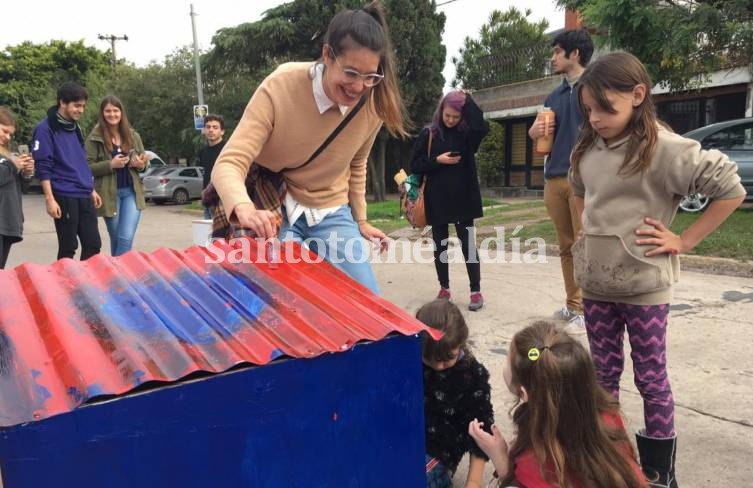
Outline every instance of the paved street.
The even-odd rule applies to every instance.
[[[682,487],[749,487],[753,478],[753,330],[753,277],[736,277],[690,272],[684,272],[676,289],[670,321],[668,357],[671,381],[677,406],[676,425],[679,435],[678,478]],[[558,258],[547,257],[545,262],[531,264],[513,263],[508,255],[505,262],[482,264],[482,288],[488,305],[478,313],[466,312],[475,353],[491,372],[496,420],[505,434],[511,434],[508,413],[512,399],[502,382],[501,367],[508,342],[516,330],[533,320],[547,316],[561,304],[563,292]],[[437,290],[433,264],[427,262],[420,264],[374,264],[384,296],[412,313],[423,303],[432,299]],[[191,221],[202,217],[196,213],[182,211],[180,206],[149,206],[143,213],[135,243],[135,249],[149,252],[161,247],[184,248],[192,244]],[[44,211],[41,195],[24,196],[25,240],[12,248],[8,268],[25,261],[48,264],[54,261],[57,247],[53,224]],[[642,405],[630,373],[623,377],[621,399],[630,430],[642,427]],[[468,298],[465,268],[459,260],[450,267],[452,289],[456,302],[465,310]],[[104,250],[110,250],[104,223],[99,219]],[[461,487],[466,473],[456,474],[456,487]],[[488,480],[492,468],[486,468]],[[626,370],[631,368],[628,355]]]

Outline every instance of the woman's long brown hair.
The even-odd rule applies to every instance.
[[[131,133],[128,119],[120,99],[113,95],[109,95],[104,97],[99,107],[98,122],[97,126],[101,137],[108,152],[112,152],[113,146],[112,140],[114,135],[113,131],[104,119],[103,111],[107,105],[112,105],[121,110],[121,118],[116,131],[119,134],[121,142],[121,151],[125,153],[134,148],[134,142]]]
[[[383,81],[372,89],[375,110],[389,132],[396,137],[406,137],[408,133],[406,128],[409,119],[399,91],[392,44],[382,4],[377,0],[358,10],[344,10],[335,15],[330,22],[324,41],[332,47],[337,54],[355,45],[367,48],[379,54],[380,58],[380,66],[384,76]]]
[[[627,176],[644,171],[649,167],[656,148],[658,133],[656,110],[650,92],[652,85],[650,78],[644,66],[634,55],[624,52],[615,52],[601,56],[591,62],[580,77],[578,96],[581,111],[586,119],[578,140],[571,155],[571,165],[574,172],[578,172],[580,162],[585,152],[594,145],[598,135],[588,121],[588,115],[582,100],[582,91],[587,89],[601,109],[611,113],[616,113],[606,96],[607,90],[623,93],[631,93],[636,85],[643,84],[646,88],[646,95],[642,103],[634,108],[628,127],[630,137],[625,158],[620,169],[620,173]]]
[[[510,352],[512,387],[516,391],[523,387],[529,396],[526,402],[519,401],[513,408],[513,419],[518,434],[509,451],[509,472],[501,481],[500,486],[515,485],[514,467],[516,458],[528,451],[532,451],[545,479],[561,488],[586,487],[634,488],[647,486],[645,480],[640,479],[626,458],[625,449],[635,458],[634,453],[624,430],[607,426],[602,419],[603,412],[619,415],[618,403],[597,384],[595,372],[589,353],[583,345],[549,322],[539,321],[518,332],[511,341]],[[539,360],[529,360],[528,351],[535,346],[540,352]]]
[[[10,109],[4,106],[0,106],[0,124],[11,127],[16,127],[16,120],[13,114]],[[0,145],[0,155],[6,158],[10,158],[12,155],[10,151],[10,141],[8,147]]]

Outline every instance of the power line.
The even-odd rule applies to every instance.
[[[437,7],[445,5],[456,1],[458,0],[447,0],[445,1],[436,5]]]

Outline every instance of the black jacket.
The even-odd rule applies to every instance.
[[[488,124],[483,118],[483,113],[469,95],[462,111],[462,120],[467,124],[467,131],[461,132],[458,127],[448,128],[442,124],[441,133],[432,135],[430,154],[427,156],[429,128],[424,128],[418,136],[414,144],[410,171],[428,178],[425,191],[425,206],[428,223],[432,225],[438,225],[471,220],[483,216],[480,191],[474,154],[489,130]],[[454,165],[439,164],[435,157],[449,151],[461,151],[461,161]]]

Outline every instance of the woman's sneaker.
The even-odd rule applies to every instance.
[[[479,292],[473,292],[470,297],[469,310],[472,311],[477,311],[484,307],[484,300],[482,294]]]
[[[439,292],[437,296],[437,299],[451,300],[451,293],[449,289],[447,288],[441,287]]]

